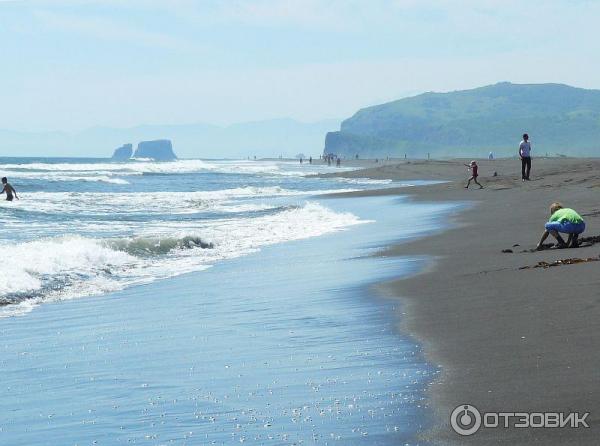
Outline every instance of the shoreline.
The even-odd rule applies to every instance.
[[[581,212],[587,224],[586,237],[600,233],[600,211],[594,206],[600,181],[600,160],[570,159],[535,159],[531,182],[521,183],[518,159],[480,161],[480,179],[486,190],[465,190],[462,183],[466,178],[462,160],[413,162],[339,173],[333,175],[399,180],[444,178],[450,182],[414,188],[395,188],[349,193],[353,196],[402,194],[417,202],[472,202],[449,218],[448,227],[427,237],[391,245],[380,256],[427,256],[430,260],[424,270],[412,276],[386,282],[380,285],[404,304],[398,326],[422,345],[427,361],[441,368],[441,373],[429,387],[427,394],[435,423],[434,428],[422,434],[421,439],[432,444],[596,444],[600,413],[597,368],[600,358],[597,348],[600,344],[600,302],[597,297],[597,264],[588,263],[522,270],[518,268],[561,259],[598,257],[600,245],[575,249],[534,252],[519,252],[535,246],[547,219],[549,202],[559,200]],[[450,412],[460,404],[472,404],[482,412],[576,411],[589,413],[590,429],[521,429],[511,428],[481,429],[473,436],[461,437],[449,425]],[[502,249],[512,249],[514,253],[502,253]]]

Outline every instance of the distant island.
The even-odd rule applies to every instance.
[[[428,93],[362,109],[350,118],[342,122],[340,131],[326,133],[324,152],[349,157],[408,157],[425,158],[429,152],[432,156],[486,156],[491,150],[499,155],[515,155],[522,133],[527,132],[531,137],[534,154],[543,155],[547,153],[586,156],[598,156],[600,152],[600,90],[590,90],[559,84],[515,84],[504,82],[475,89],[443,93]]]
[[[152,159],[158,161],[169,161],[176,160],[177,157],[173,150],[171,140],[161,139],[160,140],[144,141],[139,143],[135,152],[133,154],[132,144],[125,144],[115,150],[111,159],[115,161],[125,161],[134,158],[141,158]]]
[[[133,155],[133,151],[132,144],[124,144],[124,145],[116,149],[113,154],[112,159],[112,160],[117,161],[125,161],[130,159]]]
[[[167,161],[176,160],[177,158],[172,148],[172,144],[170,140],[153,140],[151,141],[143,141],[139,143],[134,155],[135,158],[150,158],[159,161]]]

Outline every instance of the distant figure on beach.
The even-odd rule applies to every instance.
[[[299,161],[300,159],[300,164],[303,164],[303,159],[301,156],[300,158]]]
[[[575,210],[568,208],[564,208],[560,202],[551,203],[550,210],[551,218],[545,225],[545,230],[536,248],[538,250],[544,249],[543,244],[550,233],[558,242],[558,248],[572,247],[574,248],[578,247],[578,240],[579,234],[583,233],[585,229],[585,223],[581,216]],[[559,233],[568,234],[568,239],[566,243]]]
[[[336,166],[339,167],[340,167],[341,163],[341,159],[338,157],[336,161]]]
[[[469,188],[471,181],[474,181],[482,190],[483,186],[477,181],[478,173],[478,166],[475,160],[474,160],[469,164],[463,164],[471,171],[471,175],[465,188]]]
[[[309,159],[309,164],[313,164],[312,163],[313,159],[312,161],[312,156],[310,156]]]
[[[1,194],[6,193],[6,201],[12,201],[15,197],[18,201],[20,199],[19,198],[16,192],[16,191],[12,185],[8,183],[7,177],[3,177],[1,180],[3,185],[3,189],[0,193]],[[14,193],[14,198],[13,196]]]
[[[529,141],[529,137],[527,133],[525,133],[521,142],[519,146],[519,154],[522,164],[522,181],[530,181],[531,159],[531,145]]]
[[[489,152],[489,157],[488,155],[489,160],[493,160],[494,159],[494,155],[493,152]]]

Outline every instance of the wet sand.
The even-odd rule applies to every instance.
[[[549,204],[557,200],[579,212],[588,223],[584,236],[600,235],[600,159],[534,158],[530,183],[520,180],[520,162],[517,158],[508,160],[480,161],[480,180],[486,189],[463,189],[467,173],[463,164],[470,160],[390,162],[372,168],[373,162],[363,161],[366,169],[333,175],[401,180],[420,179],[446,179],[447,183],[408,189],[395,189],[355,193],[356,195],[409,193],[412,199],[420,201],[465,201],[465,207],[448,222],[448,230],[433,236],[390,247],[383,255],[396,256],[430,255],[429,268],[418,275],[384,284],[390,294],[402,300],[401,328],[416,336],[423,345],[428,360],[442,368],[441,376],[429,387],[429,403],[437,420],[434,428],[422,434],[422,439],[433,444],[570,444],[585,445],[598,443],[600,419],[600,263],[594,261],[571,264],[559,260],[599,258],[600,244],[574,249],[529,252],[537,243],[549,214]],[[486,428],[467,438],[457,435],[448,424],[451,412],[458,404],[472,404],[482,412],[570,411],[589,412],[590,429],[548,429]],[[545,264],[538,262],[557,263],[553,267],[521,268]]]

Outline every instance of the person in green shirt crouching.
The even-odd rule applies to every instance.
[[[558,248],[574,247],[578,247],[578,238],[579,234],[583,233],[585,229],[585,223],[581,216],[575,210],[568,208],[564,208],[561,203],[555,202],[550,207],[551,218],[545,225],[545,230],[536,248],[538,250],[543,249],[543,243],[550,233],[558,242]],[[566,243],[559,233],[569,234],[568,239]]]

